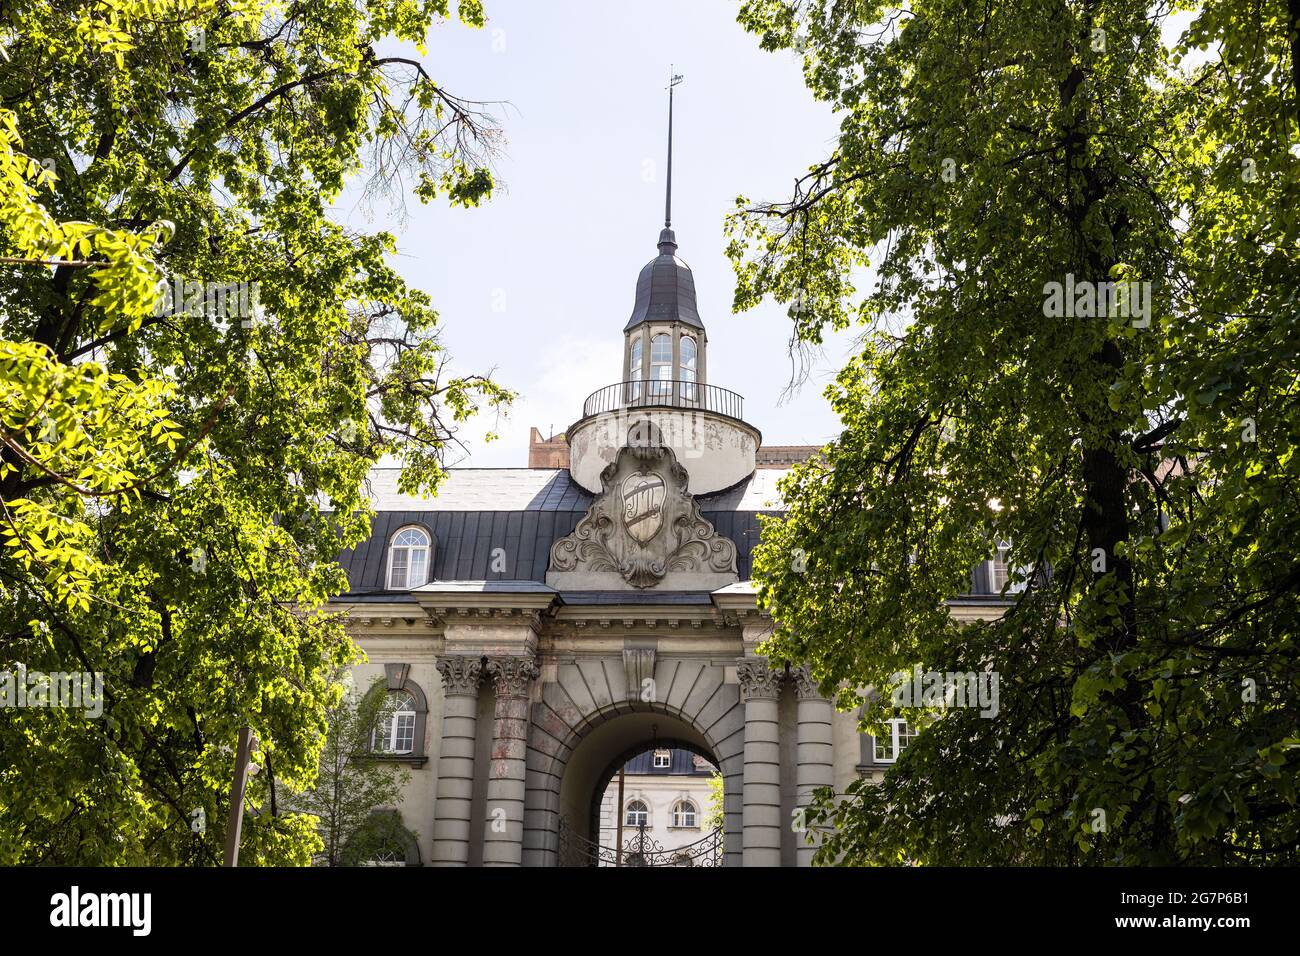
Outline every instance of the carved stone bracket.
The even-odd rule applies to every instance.
[[[628,700],[636,700],[640,699],[646,680],[653,680],[657,650],[653,648],[645,648],[624,648],[623,654]]]
[[[712,524],[702,517],[694,497],[687,492],[689,476],[668,446],[638,446],[621,447],[616,458],[601,474],[602,491],[572,532],[552,545],[547,583],[552,586],[584,584],[571,579],[585,577],[587,586],[602,586],[603,579],[622,580],[636,588],[654,587],[675,571],[697,576],[702,587],[717,587],[737,580],[736,548],[734,542],[718,534]]]
[[[482,670],[482,659],[476,658],[453,656],[439,659],[435,665],[442,676],[445,695],[477,696]]]
[[[498,697],[520,697],[527,696],[531,682],[540,675],[540,668],[535,659],[528,657],[490,658],[487,665],[487,672],[493,680]]]

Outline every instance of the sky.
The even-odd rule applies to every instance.
[[[506,421],[484,420],[462,432],[469,456],[454,455],[450,464],[490,467],[526,466],[529,428],[560,433],[579,418],[585,396],[622,378],[623,327],[631,313],[637,273],[654,255],[663,218],[667,115],[666,87],[670,69],[685,76],[674,98],[673,223],[681,256],[694,272],[700,312],[708,334],[708,381],[745,396],[745,418],[762,431],[764,444],[820,444],[838,433],[837,421],[822,393],[849,353],[851,335],[830,338],[809,382],[782,402],[792,368],[786,347],[792,326],[783,306],[770,302],[737,316],[730,311],[735,279],[725,253],[724,219],[741,194],[752,200],[786,199],[796,177],[831,152],[837,127],[829,106],[812,101],[793,52],[767,53],[735,23],[738,0],[659,0],[652,4],[587,0],[486,0],[488,24],[479,31],[451,22],[433,30],[423,64],[442,86],[460,97],[490,102],[507,138],[495,171],[502,186],[488,203],[468,211],[407,198],[405,216],[388,202],[367,203],[353,187],[338,202],[336,217],[351,228],[394,231],[400,252],[393,262],[409,283],[428,292],[442,317],[442,334],[458,372],[487,372],[520,395]],[[501,436],[494,443],[481,440],[489,426]]]

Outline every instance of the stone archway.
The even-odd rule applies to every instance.
[[[603,794],[621,768],[633,759],[649,751],[659,749],[680,750],[701,756],[717,767],[717,757],[709,749],[698,745],[691,741],[675,737],[661,737],[655,724],[655,733],[651,740],[642,742],[628,748],[608,763],[604,771],[600,774],[592,791],[587,818],[589,823],[585,837],[592,838],[598,828],[599,809]],[[566,806],[562,795],[561,806]]]
[[[719,848],[724,845],[720,833],[701,828],[701,836],[682,844],[663,846],[642,828],[635,837],[620,842],[617,835],[625,829],[623,817],[626,800],[612,784],[621,769],[637,757],[652,751],[683,751],[703,758],[716,768],[719,760],[712,751],[690,740],[660,736],[656,722],[652,738],[633,745],[611,760],[597,778],[594,787],[588,787],[584,781],[570,786],[570,790],[591,790],[585,836],[568,828],[563,811],[561,815],[562,832],[560,862],[561,866],[622,865],[661,866],[721,866],[724,862]],[[602,805],[608,798],[613,800],[613,824],[617,836],[607,844],[601,836]],[[708,805],[695,794],[690,797],[702,814]],[[562,809],[571,805],[563,796],[564,786],[562,782]],[[566,779],[582,775],[573,771]],[[640,862],[619,862],[632,860],[635,855]],[[679,789],[678,798],[688,795]]]
[[[529,737],[525,808],[523,860],[525,865],[558,866],[560,821],[585,837],[590,829],[590,806],[597,787],[606,783],[622,757],[658,740],[678,742],[682,747],[706,755],[723,774],[726,865],[741,865],[744,713],[737,684],[727,682],[724,668],[705,661],[660,660],[655,669],[659,687],[667,688],[665,702],[619,699],[604,682],[593,680],[594,672],[623,672],[598,662],[561,664],[552,679],[543,681],[542,700],[534,705]]]

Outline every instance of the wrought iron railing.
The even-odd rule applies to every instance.
[[[613,384],[595,391],[584,401],[583,417],[627,408],[658,407],[686,408],[710,411],[743,420],[743,397],[735,392],[715,386],[684,380],[637,380]]]
[[[721,830],[715,829],[699,840],[682,847],[667,849],[646,834],[646,826],[638,826],[637,833],[626,840],[621,848],[602,845],[576,834],[562,818],[560,822],[559,861],[560,866],[663,867],[721,867],[723,863],[723,835]]]

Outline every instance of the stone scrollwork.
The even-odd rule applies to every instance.
[[[556,541],[551,550],[549,584],[553,575],[616,575],[638,590],[655,586],[673,571],[702,576],[715,586],[737,579],[736,546],[731,540],[718,534],[687,490],[689,476],[669,447],[653,446],[625,446],[601,475],[602,491],[572,533]]]
[[[789,677],[798,698],[803,699],[822,699],[823,695],[818,684],[811,676],[809,668],[805,665],[790,669]]]
[[[487,665],[487,672],[493,680],[498,696],[505,697],[522,697],[528,694],[529,685],[540,675],[540,668],[535,659],[528,657],[491,658]]]
[[[438,659],[436,666],[443,679],[445,695],[473,696],[477,694],[482,671],[482,662],[481,658],[459,657],[454,656]]]
[[[764,659],[744,660],[737,665],[737,676],[745,699],[756,698],[778,698],[784,674],[782,670],[773,670]]]

